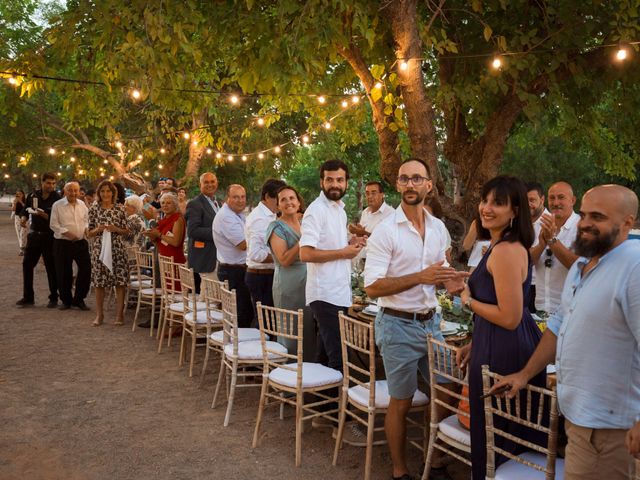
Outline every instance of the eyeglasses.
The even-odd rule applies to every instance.
[[[547,257],[545,260],[544,264],[546,268],[551,268],[553,265],[553,258],[552,260],[553,253],[550,249],[546,249],[545,252]]]
[[[166,181],[170,179],[167,177],[162,177],[158,179],[160,180],[158,181]]]
[[[411,177],[409,177],[405,175],[402,175],[398,177],[397,182],[399,185],[404,186],[408,184],[410,182],[415,186],[419,186],[423,184],[425,181],[431,180],[427,177],[419,176],[420,175],[415,175]]]

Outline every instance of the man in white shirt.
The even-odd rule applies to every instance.
[[[365,187],[365,195],[367,202],[367,207],[362,212],[359,223],[355,225],[351,224],[349,226],[350,233],[360,236],[370,236],[378,224],[387,217],[393,214],[394,209],[385,202],[384,188],[381,182],[377,181],[369,181]]]
[[[397,188],[403,200],[394,213],[377,227],[368,241],[368,254],[365,269],[365,289],[369,297],[378,299],[379,312],[375,321],[376,342],[383,358],[391,400],[385,417],[385,430],[393,464],[393,478],[402,479],[410,478],[405,456],[406,430],[406,417],[417,389],[417,371],[428,380],[427,342],[429,333],[435,338],[444,341],[435,311],[437,306],[436,285],[445,283],[451,292],[462,291],[467,272],[457,272],[446,263],[447,235],[444,223],[427,212],[422,203],[433,186],[428,169],[422,160],[410,158],[400,166],[397,182]],[[431,478],[447,478],[443,468],[432,468]]]
[[[533,225],[535,238],[532,247],[534,247],[538,244],[538,240],[542,226],[542,215],[550,215],[550,212],[544,207],[545,198],[543,186],[537,182],[530,182],[526,184],[527,192],[527,198]],[[536,283],[535,268],[533,268],[529,300],[528,305],[530,312],[535,313],[536,311],[535,303],[536,295]]]
[[[244,280],[246,268],[246,254],[247,244],[245,238],[245,217],[243,212],[246,206],[246,192],[243,186],[236,184],[232,184],[227,189],[227,196],[226,201],[215,216],[212,226],[218,264],[217,274],[220,281],[228,281],[230,289],[236,289],[238,321],[239,327],[247,328],[252,326],[253,314],[250,295]]]
[[[550,315],[556,311],[560,304],[563,285],[569,270],[578,257],[573,250],[573,245],[577,232],[577,227],[580,217],[573,209],[576,201],[571,185],[565,182],[556,182],[548,189],[548,204],[551,215],[540,215],[540,232],[538,236],[538,242],[530,250],[531,257],[535,267],[536,275],[536,309]]]
[[[306,210],[301,225],[300,260],[307,263],[306,302],[310,305],[318,329],[317,362],[342,372],[342,358],[338,316],[339,311],[346,311],[352,304],[351,281],[351,260],[359,253],[366,240],[355,235],[349,243],[347,236],[347,219],[341,199],[346,192],[349,177],[348,168],[344,162],[337,160],[330,160],[323,163],[320,169],[320,183],[321,191],[317,199],[312,202]]]
[[[88,244],[85,233],[88,226],[88,209],[83,201],[79,201],[80,187],[78,182],[71,181],[64,185],[64,197],[53,204],[51,212],[50,228],[54,231],[53,251],[61,303],[59,310],[66,310],[74,306],[82,310],[89,310],[84,301],[89,291],[90,286],[91,264]],[[72,294],[73,272],[72,267],[74,261],[77,266],[77,272],[74,295]]]
[[[279,189],[286,185],[283,181],[275,179],[267,179],[262,187],[261,200],[257,207],[249,214],[246,220],[245,235],[248,244],[247,253],[247,268],[245,276],[245,282],[250,292],[254,314],[254,322],[257,318],[256,303],[260,301],[263,305],[274,306],[272,290],[275,265],[265,238],[266,231],[270,223],[276,220],[277,202],[277,193]]]

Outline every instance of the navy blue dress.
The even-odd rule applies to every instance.
[[[473,339],[469,369],[469,390],[470,400],[472,459],[472,480],[484,480],[486,469],[486,436],[484,410],[484,401],[480,399],[482,392],[482,378],[481,369],[484,364],[489,365],[491,371],[504,375],[515,373],[523,368],[533,353],[541,337],[541,332],[532,317],[527,307],[529,300],[532,264],[529,260],[528,276],[522,286],[523,294],[523,313],[521,322],[515,330],[508,330],[492,323],[474,313]],[[493,278],[487,269],[487,261],[494,247],[490,247],[470,277],[468,283],[472,297],[480,302],[497,305],[497,298]],[[534,431],[513,424],[503,419],[494,417],[494,426],[535,443],[542,444],[544,437]],[[512,442],[504,442],[500,437],[495,437],[496,445],[508,451],[518,453],[523,449]],[[542,372],[529,383],[542,387],[546,387],[546,373]],[[496,456],[496,467],[506,460],[503,456]]]

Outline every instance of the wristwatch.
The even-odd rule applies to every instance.
[[[470,297],[464,302],[464,306],[469,310],[471,310],[471,302],[474,300],[472,299],[474,298]]]
[[[559,239],[555,236],[553,237],[547,241],[547,245],[550,247],[554,245],[558,240]]]

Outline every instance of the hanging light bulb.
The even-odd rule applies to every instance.
[[[341,105],[342,108],[347,108],[348,106],[348,102],[346,100],[342,100]]]
[[[623,48],[619,48],[619,49],[616,53],[616,60],[621,61],[623,61],[627,59],[628,57],[628,53],[627,49]]]
[[[408,68],[408,64],[405,60],[401,61],[399,65],[399,69],[402,71],[406,71]]]
[[[206,153],[210,155],[212,154],[212,150],[209,148],[207,148]]]
[[[50,155],[54,155],[56,152],[57,151],[53,148],[49,148],[48,152]]]
[[[326,122],[324,123],[324,127],[326,130],[330,130],[332,126],[330,122]]]
[[[242,159],[243,162],[246,162],[247,160],[247,155],[242,155],[241,159]]]
[[[492,68],[496,69],[496,70],[501,68],[503,64],[502,61],[502,59],[498,56],[493,59],[491,64]]]
[[[308,135],[303,135],[302,140],[304,144],[305,142],[305,144],[309,143],[310,139]]]
[[[260,117],[261,118],[258,118],[256,122],[258,126],[263,126],[265,123],[264,119]]]
[[[233,157],[232,155],[228,155],[227,160],[229,161],[233,161]]]
[[[222,154],[218,152],[217,154],[216,152],[216,157],[217,159],[221,159],[222,158]]]
[[[166,149],[165,148],[161,148],[160,151],[161,154],[165,154],[166,153]]]
[[[123,145],[121,141],[117,141],[115,144],[115,145],[118,149],[122,148]]]
[[[191,137],[190,136],[189,132],[184,132],[183,134],[183,138],[187,140]]]
[[[278,154],[281,152],[281,148],[280,146],[276,146],[274,149],[274,151],[277,155]]]
[[[361,98],[357,95],[353,95],[355,96],[352,96],[351,100],[353,104],[355,104],[359,103],[360,99]]]
[[[319,103],[322,104],[326,103],[326,99],[323,95],[319,95],[321,96],[317,96],[319,97],[317,98]]]
[[[234,105],[238,104],[239,102],[239,97],[236,95],[232,95],[230,98],[230,102]]]
[[[262,152],[258,154],[258,158],[260,159],[264,159],[264,152],[263,154]]]
[[[137,100],[141,98],[141,91],[136,88],[135,88],[131,90],[131,95],[134,100]]]

